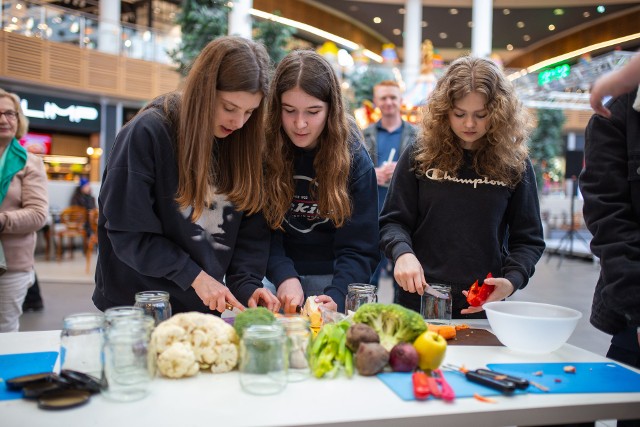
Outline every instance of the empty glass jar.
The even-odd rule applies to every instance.
[[[136,293],[134,306],[142,308],[146,314],[154,318],[156,325],[165,320],[169,319],[172,314],[172,310],[169,297],[170,297],[169,293],[165,291],[157,291],[144,291]]]
[[[142,316],[138,318],[122,319],[113,323],[107,330],[104,348],[104,372],[105,386],[102,391],[103,395],[111,400],[122,401],[132,401],[141,399],[148,394],[149,384],[155,373],[150,366],[149,347],[150,333],[154,322],[149,316]]]
[[[348,284],[348,292],[345,304],[345,311],[347,315],[351,311],[355,312],[362,304],[377,302],[377,289],[374,285],[358,283]]]
[[[240,344],[240,361],[239,366],[241,387],[245,391],[252,394],[263,395],[278,393],[285,388],[287,381],[286,337],[283,328],[277,324],[271,325],[254,325],[247,328],[244,332]]]
[[[102,354],[104,339],[104,315],[101,313],[80,313],[66,316],[63,321],[63,327],[61,333],[61,346],[60,353],[61,361],[60,365],[62,369],[72,370],[91,375],[98,379],[102,376],[103,363]]]

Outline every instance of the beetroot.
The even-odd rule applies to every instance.
[[[417,366],[419,358],[418,354],[414,346],[409,343],[403,342],[395,345],[390,352],[389,364],[394,372],[412,372]]]

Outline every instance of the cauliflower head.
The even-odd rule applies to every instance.
[[[233,327],[217,316],[196,312],[178,313],[157,326],[151,337],[151,346],[156,352],[158,359],[158,369],[162,375],[172,378],[177,378],[194,375],[201,369],[209,369],[214,373],[223,373],[234,369],[238,361],[238,337]],[[194,372],[193,364],[198,367]],[[190,357],[184,355],[188,352]]]

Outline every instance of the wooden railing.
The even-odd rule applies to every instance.
[[[180,75],[171,67],[167,65],[108,54],[67,44],[52,42],[33,37],[28,37],[8,32],[0,31],[0,77],[22,83],[29,83],[59,89],[69,89],[97,95],[109,96],[138,101],[150,100],[158,95],[177,89],[180,83]]]

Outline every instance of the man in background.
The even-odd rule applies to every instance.
[[[414,141],[418,131],[415,126],[403,120],[401,114],[402,96],[400,88],[397,82],[389,80],[384,80],[375,85],[373,89],[373,103],[381,111],[381,119],[364,130],[365,146],[374,164],[378,187],[378,212],[380,212],[386,196],[391,178],[400,155]],[[383,256],[381,261],[371,279],[371,284],[378,286],[381,270],[387,266],[387,259]]]

